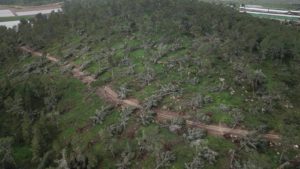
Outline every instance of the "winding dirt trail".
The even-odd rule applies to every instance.
[[[85,72],[80,70],[79,66],[73,63],[69,63],[65,65],[60,66],[63,68],[72,68],[71,72],[73,76],[81,81],[85,84],[89,84],[88,85],[97,80],[92,76]],[[44,56],[49,60],[55,63],[59,63],[61,61],[55,57],[50,55],[51,54],[46,54],[46,55],[41,52],[36,51],[28,47],[24,46],[23,45],[20,49],[25,52],[30,53],[31,55],[40,57]]]
[[[164,122],[168,120],[171,120],[177,117],[181,117],[185,119],[188,127],[195,128],[199,128],[207,130],[208,133],[215,136],[234,138],[239,138],[244,137],[252,132],[244,129],[234,129],[226,126],[220,125],[207,125],[203,123],[195,121],[191,119],[192,117],[184,115],[186,113],[178,113],[169,111],[165,111],[160,109],[154,109],[157,115],[157,122]],[[138,100],[134,99],[127,99],[123,100],[119,99],[118,94],[114,91],[108,86],[105,86],[96,88],[96,94],[100,97],[116,105],[127,106],[131,106],[142,110],[142,106]],[[62,67],[66,67],[71,66],[73,67],[72,72],[73,76],[81,81],[85,84],[89,85],[96,80],[94,76],[88,74],[80,70],[78,66],[72,63],[66,65],[62,65]],[[34,56],[39,56],[39,57],[43,56],[43,53],[35,51],[30,48],[24,46],[19,48],[24,52],[30,53]],[[270,141],[274,142],[278,142],[281,138],[279,135],[270,133],[262,136]],[[47,53],[46,58],[53,62],[58,63],[60,60],[55,57],[48,54]]]
[[[171,120],[177,117],[183,117],[186,121],[186,123],[189,127],[194,128],[201,128],[207,130],[208,133],[212,135],[224,137],[224,136],[228,136],[232,138],[237,138],[244,137],[251,133],[252,132],[247,130],[241,129],[235,129],[231,128],[221,125],[208,125],[198,122],[191,120],[191,116],[186,116],[179,113],[169,111],[165,111],[160,109],[154,109],[157,115],[157,120],[161,122],[164,122],[168,120]],[[105,96],[105,99],[115,104],[120,104],[126,106],[132,106],[138,108],[142,108],[142,107],[137,100],[133,99],[123,100],[118,99],[118,97],[117,93],[112,90],[109,86],[105,86],[104,88],[101,88],[102,92],[100,96]],[[272,133],[263,135],[263,137],[271,141],[275,142],[280,140],[280,136],[276,134],[270,134]],[[102,93],[106,93],[103,95]]]

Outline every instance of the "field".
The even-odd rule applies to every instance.
[[[17,26],[15,25],[19,22],[7,22],[10,21],[18,21],[22,19],[28,19],[32,18],[37,14],[39,13],[44,14],[48,14],[52,12],[57,12],[61,11],[61,7],[63,5],[60,3],[57,3],[53,4],[44,5],[36,6],[25,6],[5,5],[0,5],[0,22],[2,22],[1,25],[7,25],[8,27]]]
[[[286,20],[290,21],[294,21],[299,22],[300,20],[300,16],[298,17],[281,16],[271,15],[261,13],[257,13],[253,12],[254,13],[249,13],[250,15],[261,18],[271,19],[284,21]]]
[[[14,16],[14,14],[9,10],[0,10],[0,17],[7,17]]]
[[[48,14],[52,12],[57,12],[61,11],[61,8],[54,8],[50,9],[39,10],[29,11],[24,11],[16,12],[16,15],[19,16],[27,16],[39,14],[39,13],[44,14]]]
[[[299,9],[300,7],[300,1],[298,0],[216,0],[212,1],[208,0],[203,0],[201,1],[212,2],[220,2],[224,3],[235,4],[238,6],[242,4],[254,5],[258,5],[270,8],[283,9]]]
[[[250,5],[257,8],[264,8],[288,10],[299,10],[300,8],[300,1],[298,0],[291,0],[287,1],[279,0],[245,0],[241,1],[237,0],[217,0],[213,1],[205,0],[201,0],[207,2],[224,3],[228,5],[230,5],[238,10],[239,10],[240,5],[244,4],[245,5]],[[255,17],[268,19],[284,21],[298,21],[300,20],[294,17],[284,16],[279,16],[263,14],[251,12],[249,14]]]
[[[19,12],[32,11],[45,10],[61,8],[62,7],[62,3],[55,3],[51,4],[42,5],[34,6],[29,6],[13,5],[1,5],[0,3],[0,10],[9,10],[13,12]]]

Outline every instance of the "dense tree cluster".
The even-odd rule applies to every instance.
[[[103,0],[94,2],[74,1],[67,1],[64,10],[64,15],[60,14],[53,14],[48,18],[40,16],[31,21],[34,28],[30,30],[31,34],[28,34],[28,27],[31,27],[23,21],[20,34],[27,35],[21,39],[25,42],[35,42],[37,45],[36,39],[47,41],[53,37],[57,38],[65,29],[70,27],[81,34],[93,35],[97,32],[101,32],[120,33],[124,33],[124,28],[118,28],[121,24],[126,23],[131,24],[127,29],[126,34],[131,34],[140,31],[150,34],[157,33],[161,34],[167,32],[176,34],[180,33],[195,37],[210,34],[218,34],[223,39],[232,43],[229,47],[233,55],[239,56],[243,50],[259,53],[259,56],[263,58],[276,59],[287,61],[299,54],[299,49],[295,48],[299,42],[297,39],[296,32],[284,26],[279,26],[272,21],[260,21],[247,16],[241,15],[231,9],[204,3],[193,1],[187,3],[183,1],[172,1],[156,2],[155,0],[136,3],[124,0],[120,1],[107,1]],[[155,56],[161,58],[164,54],[165,46],[161,45]],[[38,37],[30,41],[29,36]],[[144,13],[146,17],[139,14]],[[215,11],[214,13],[209,11]]]
[[[49,83],[39,77],[34,77],[34,75],[30,75],[24,79],[18,79],[22,82],[10,82],[10,80],[5,81],[1,81],[0,95],[1,99],[0,106],[1,115],[0,145],[4,144],[0,151],[3,156],[4,161],[1,161],[1,165],[5,168],[15,168],[16,166],[13,156],[11,156],[11,149],[12,144],[29,146],[32,150],[32,160],[35,164],[40,162],[47,151],[51,148],[50,144],[59,131],[55,117],[58,111],[57,104],[61,97],[61,89],[57,89],[57,84],[53,83]],[[7,137],[11,135],[11,139]]]
[[[5,28],[7,27],[1,26],[0,27],[0,60],[0,64],[3,64],[3,62],[10,58],[15,58],[17,53],[16,47],[18,40],[16,32],[13,30]]]

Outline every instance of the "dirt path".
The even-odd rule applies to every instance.
[[[119,99],[118,94],[114,91],[108,86],[103,86],[105,87],[101,87],[97,88],[96,94],[101,97],[103,97],[107,100],[114,104],[128,106],[130,106],[134,107],[139,108],[139,109],[143,107],[140,105],[138,100],[134,99],[127,99],[123,100]]]
[[[209,134],[217,136],[235,138],[240,138],[246,136],[252,132],[247,130],[241,129],[234,129],[226,126],[220,125],[207,125],[203,123],[192,120],[190,116],[186,116],[185,113],[179,113],[161,110],[162,109],[153,109],[157,114],[157,121],[162,122],[173,119],[177,117],[181,117],[185,119],[187,126],[194,128],[199,128],[207,130]],[[142,110],[142,106],[138,100],[134,99],[127,99],[123,100],[119,99],[118,94],[114,91],[108,86],[103,86],[105,87],[100,87],[96,89],[96,94],[101,97],[110,102],[116,105],[127,106],[132,106]],[[84,83],[88,85],[97,80],[93,76],[86,74],[88,73],[82,72],[74,63],[70,63],[62,66],[64,67],[69,66],[73,66],[72,74],[76,78],[80,80]],[[272,133],[263,135],[263,137],[271,141],[276,142],[280,140],[280,136],[276,134],[270,134]],[[44,55],[40,52],[35,51],[27,47],[19,47],[22,51],[30,53],[35,56],[42,56]],[[53,56],[47,54],[47,58],[51,61],[56,63],[60,61]]]
[[[80,70],[80,69],[76,64],[70,63],[62,66],[64,68],[73,67],[73,69],[71,71],[73,76],[81,81],[85,84],[89,84],[88,85],[97,80],[93,77],[95,76],[87,75],[89,74],[85,72]],[[27,47],[23,46],[24,47],[20,47],[20,48],[22,51],[30,53],[35,56],[42,57],[44,55],[42,52],[38,52],[31,49]],[[59,63],[59,59],[56,58],[56,57],[49,55],[51,54],[46,54],[47,59],[55,63]]]

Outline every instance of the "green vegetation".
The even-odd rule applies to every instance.
[[[11,17],[2,17],[0,18],[0,22],[13,21],[17,20],[26,19],[34,18],[34,16],[13,16]]]
[[[23,17],[18,32],[0,26],[0,160],[0,168],[45,168],[49,169],[86,168],[147,168],[151,169],[174,168],[178,169],[245,168],[253,169],[266,168],[276,168],[285,162],[290,169],[300,164],[289,164],[300,152],[294,145],[300,142],[299,122],[300,118],[300,72],[300,34],[298,29],[292,25],[282,25],[278,22],[251,17],[226,6],[186,0],[74,0],[65,2],[63,13],[53,13],[48,16],[38,15],[27,20]],[[190,127],[183,118],[199,122],[245,129],[253,131],[245,137],[237,138],[224,135],[224,138],[215,136],[203,129]],[[99,89],[106,85],[112,87],[120,99],[137,98],[140,102],[142,109],[114,105],[99,96]],[[96,81],[86,86],[79,80],[72,77],[72,67],[69,63],[76,64],[81,71],[94,75]],[[154,122],[159,118],[156,109],[172,112],[181,112],[179,117],[159,123]],[[281,145],[271,146],[263,134],[273,132],[281,135]],[[18,46],[26,46],[45,53],[40,57],[33,57],[19,51]],[[46,59],[47,52],[61,60],[55,64]]]

